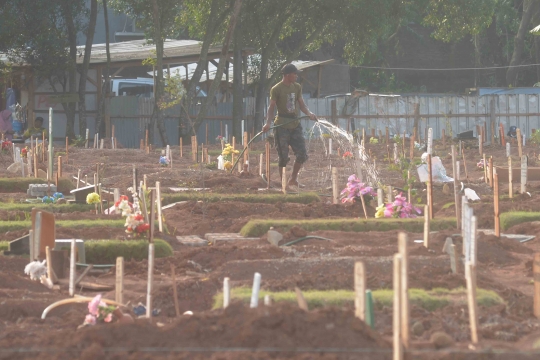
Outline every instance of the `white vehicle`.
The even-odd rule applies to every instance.
[[[153,97],[153,92],[154,80],[151,78],[137,78],[135,79],[115,79],[111,80],[111,91],[117,96],[134,96],[150,98]],[[206,97],[207,95],[205,91],[201,89],[197,85],[198,97]]]

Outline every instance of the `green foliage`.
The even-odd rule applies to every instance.
[[[207,193],[193,192],[191,193],[167,194],[163,196],[162,204],[165,205],[182,201],[196,201],[203,200],[206,202],[213,202],[234,201],[252,203],[266,203],[270,204],[281,203],[298,203],[307,204],[320,201],[319,196],[315,193],[285,194],[225,194]]]
[[[149,242],[146,240],[129,240],[125,241],[115,240],[94,240],[85,242],[86,261],[90,264],[116,264],[116,257],[123,256],[125,261],[135,260],[136,261],[140,261],[148,258],[148,246]],[[168,243],[162,240],[158,239],[154,240],[155,258],[161,258],[171,256],[173,255],[173,249]]]
[[[531,135],[529,142],[536,145],[540,145],[540,131],[538,130]]]
[[[0,241],[0,252],[7,251],[9,248],[9,242],[7,241]]]
[[[55,225],[59,227],[72,228],[89,228],[98,226],[101,227],[106,227],[123,228],[126,221],[122,219],[110,220],[87,219],[85,220],[60,220],[55,222]],[[0,233],[4,233],[8,231],[14,231],[19,230],[30,229],[32,225],[30,220],[20,220],[18,221],[4,221],[0,222]]]
[[[264,235],[271,227],[278,228],[283,231],[287,231],[295,225],[300,226],[309,232],[313,231],[330,230],[356,232],[383,231],[400,230],[418,233],[423,232],[424,222],[423,218],[405,219],[396,219],[392,218],[378,219],[358,219],[344,218],[342,219],[324,219],[302,220],[274,219],[259,219],[251,220],[242,228],[240,232],[243,236],[250,237],[258,237]],[[452,229],[456,227],[456,222],[454,218],[437,218],[430,221],[431,230],[437,230]]]
[[[76,135],[74,139],[71,140],[71,145],[75,147],[82,147],[85,145],[86,141],[87,140],[80,135]]]
[[[500,223],[501,229],[506,230],[516,225],[523,223],[535,221],[540,221],[540,212],[511,211],[513,212],[505,212],[500,215]]]
[[[442,308],[454,302],[460,303],[465,303],[466,297],[466,289],[460,288],[451,290],[438,288],[431,291],[414,288],[409,290],[409,300],[411,305],[415,305],[429,311],[433,311],[437,309]],[[354,302],[355,292],[348,290],[328,290],[324,291],[316,290],[302,291],[310,309],[328,306],[342,307],[345,306],[352,306]],[[477,300],[479,305],[487,307],[504,303],[503,299],[496,292],[477,288]],[[380,309],[384,306],[391,307],[393,303],[393,290],[389,289],[380,289],[372,291],[375,306]],[[262,300],[267,295],[271,296],[275,302],[287,302],[296,303],[297,299],[294,291],[285,291],[273,292],[261,290],[258,297]],[[231,288],[231,300],[237,300],[245,303],[249,303],[251,296],[251,289],[246,287]],[[213,309],[217,309],[223,307],[223,294],[220,292],[214,296],[214,302]]]
[[[49,203],[8,203],[0,202],[0,210],[9,211],[20,211],[31,212],[33,208],[37,208],[54,213],[56,213],[86,212],[90,210],[94,210],[94,206],[86,204],[60,204],[60,205]]]

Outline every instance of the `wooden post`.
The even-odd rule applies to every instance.
[[[210,162],[208,154],[208,147],[204,147],[206,148],[203,148],[203,154],[205,161],[203,162],[207,163],[211,163]]]
[[[465,267],[465,274],[467,286],[467,291],[468,305],[470,326],[471,336],[471,341],[474,345],[478,343],[478,336],[477,332],[478,326],[477,310],[476,291],[476,269],[471,263],[467,263]]]
[[[409,345],[409,320],[410,310],[409,306],[408,285],[408,237],[406,233],[400,232],[398,235],[398,245],[399,253],[401,256],[401,282],[400,286],[401,322],[401,335],[403,346],[408,349]]]
[[[35,150],[33,158],[34,168],[34,177],[37,178],[38,176],[38,169],[37,165],[39,154],[37,144],[38,146],[38,141],[36,138],[35,145]]]
[[[57,171],[58,177],[61,178],[62,176],[62,156],[58,156],[58,163],[57,168],[58,166]]]
[[[509,183],[509,198],[513,198],[513,186],[512,181],[513,183],[512,159],[510,155],[508,158],[508,167],[509,175],[508,173]]]
[[[123,280],[124,276],[124,258],[122,257],[117,257],[116,262],[116,267],[115,271],[116,275],[115,288],[115,301],[121,304],[123,304],[124,286]]]
[[[145,144],[144,142],[145,149],[148,148],[149,142],[149,131],[147,128],[145,131]]]
[[[287,194],[287,176],[286,167],[282,167],[281,176],[282,188],[282,192],[285,194]]]
[[[231,144],[233,151],[231,155],[231,162],[234,166],[235,160],[235,156],[234,152],[236,144],[235,137],[236,136],[232,136],[232,140]],[[237,168],[242,169],[243,169],[243,166],[240,166]]]
[[[112,125],[112,129],[111,142],[111,149],[116,149],[115,132],[115,125]]]
[[[332,180],[333,200],[333,204],[338,204],[339,200],[338,178],[338,171],[337,167],[332,167]]]
[[[535,253],[533,261],[533,269],[534,291],[534,304],[533,309],[535,317],[540,318],[540,253]]]
[[[451,145],[452,163],[453,174],[454,180],[454,186],[455,212],[457,224],[457,225],[458,230],[461,226],[460,211],[459,199],[458,186],[458,182],[455,176],[456,174],[456,154],[455,145]]]
[[[432,128],[428,128],[427,133],[427,153],[430,155],[432,155],[433,151],[433,130]]]
[[[463,147],[462,149],[462,156],[464,168],[465,176],[465,177],[468,182],[468,173],[467,168],[465,155]]]
[[[429,208],[429,216],[430,220],[433,219],[433,191],[432,180],[433,182],[432,165],[431,154],[427,155],[428,174],[427,195],[428,204]]]
[[[305,311],[309,311],[308,305],[301,291],[298,287],[295,287],[295,292],[297,300],[297,302],[299,306],[299,308]]]
[[[75,287],[76,265],[76,240],[72,238],[71,242],[70,261],[70,266],[69,287],[69,296],[74,297]]]
[[[178,297],[177,289],[177,285],[175,273],[175,269],[174,264],[170,264],[172,280],[174,302],[175,308],[175,313],[178,318],[181,315],[180,312]]]
[[[356,317],[363,321],[365,320],[365,302],[366,280],[366,276],[365,267],[363,262],[355,262],[354,275],[355,302],[355,317]]]
[[[156,198],[157,208],[158,224],[158,228],[160,232],[163,232],[162,210],[161,203],[161,197],[160,182],[158,181],[155,186],[156,186]]]
[[[521,189],[520,189],[522,194],[526,193],[527,174],[528,166],[527,161],[527,157],[528,156],[524,155],[522,156],[521,157]]]
[[[152,318],[152,303],[153,281],[154,258],[154,243],[150,243],[148,249],[148,279],[147,288],[146,311],[146,317],[150,319]]]
[[[402,310],[401,301],[401,267],[402,257],[399,253],[394,255],[393,270],[393,360],[403,360],[403,347],[401,333],[402,326],[401,321],[401,308]]]
[[[229,306],[230,302],[230,279],[227,277],[224,278],[223,287],[223,308],[227,308]]]
[[[520,158],[521,158],[523,154],[522,149],[522,137],[521,130],[518,128],[516,131],[517,140],[518,144],[518,154]]]
[[[506,143],[504,130],[504,126],[501,122],[499,125],[500,129],[500,133],[501,145],[504,147],[506,147]]]
[[[425,204],[424,209],[424,239],[423,237],[424,242],[424,246],[429,249],[429,245],[430,227],[429,208],[429,206]]]
[[[270,187],[270,144],[269,142],[265,142],[266,162],[266,171],[267,185],[267,189],[271,188]]]
[[[496,237],[500,237],[500,221],[499,214],[500,216],[499,207],[499,190],[498,175],[496,172],[493,176],[494,202],[494,217],[495,231],[495,235]]]
[[[484,170],[484,175],[485,183],[489,183],[488,178],[488,171],[487,173],[488,164],[486,159],[486,155],[484,154],[482,154],[483,158]]]

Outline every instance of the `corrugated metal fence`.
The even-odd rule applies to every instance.
[[[396,96],[370,95],[354,99],[345,96],[320,99],[306,99],[306,103],[311,111],[322,117],[332,118],[332,101],[336,100],[337,118],[339,126],[345,129],[360,129],[365,128],[368,133],[372,129],[384,131],[387,126],[392,134],[412,133],[415,116],[415,108],[418,103],[421,133],[427,127],[433,128],[434,138],[439,138],[444,128],[448,136],[472,129],[476,135],[476,126],[491,121],[491,101],[493,101],[493,117],[497,126],[501,122],[507,130],[512,124],[520,128],[524,134],[530,134],[532,129],[540,128],[540,95],[520,94],[511,95],[460,96],[456,95],[440,96],[421,95],[417,96]],[[146,124],[150,122],[153,106],[153,99],[123,96],[111,98],[111,122],[115,126],[118,140],[124,147],[139,148],[139,142],[144,136]],[[230,135],[232,126],[232,103],[220,103],[210,107],[207,118],[198,129],[197,134],[199,143],[206,143],[206,126],[208,123],[208,139],[212,144],[215,139],[227,125]],[[169,144],[179,145],[179,121],[180,107],[166,109],[164,118]],[[254,98],[245,98],[244,103],[244,117],[252,116],[254,112]],[[304,130],[309,131],[314,124],[308,120],[303,120]],[[154,144],[161,145],[158,133],[155,131]],[[190,110],[191,115],[197,114],[199,105]],[[488,125],[488,137],[490,129]]]

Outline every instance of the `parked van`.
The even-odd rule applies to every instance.
[[[137,78],[135,79],[115,79],[111,80],[111,91],[117,96],[134,96],[150,98],[153,97],[153,92],[154,80],[151,78]],[[198,92],[197,97],[206,97],[207,95],[205,91],[201,89],[198,85],[196,89]]]

